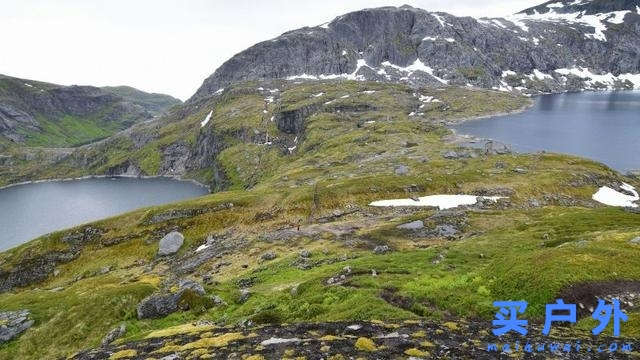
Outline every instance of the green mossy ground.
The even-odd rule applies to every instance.
[[[156,149],[177,139],[195,139],[201,130],[199,124],[213,106],[212,126],[229,135],[253,128],[290,141],[293,135],[280,133],[268,119],[276,112],[317,105],[321,109],[306,120],[305,131],[296,150],[289,154],[263,144],[242,142],[235,136],[217,159],[230,182],[228,190],[184,202],[143,209],[91,224],[105,231],[101,238],[85,245],[78,259],[57,267],[60,273],[40,283],[0,295],[0,309],[31,309],[37,324],[18,339],[0,347],[0,359],[35,359],[44,352],[53,356],[65,356],[84,348],[97,346],[106,332],[124,321],[127,327],[126,339],[141,339],[155,331],[201,319],[231,325],[248,319],[258,323],[353,320],[401,320],[421,318],[455,324],[462,319],[490,319],[495,312],[492,301],[525,298],[529,303],[526,316],[536,323],[542,319],[545,304],[554,301],[557,294],[570,284],[594,281],[640,280],[640,247],[628,241],[640,234],[639,215],[589,202],[598,186],[575,181],[591,175],[639,185],[602,165],[575,157],[553,154],[497,155],[455,160],[444,159],[441,152],[457,148],[448,141],[449,131],[438,122],[515,110],[528,104],[528,99],[492,92],[452,88],[419,92],[436,96],[448,106],[424,110],[424,116],[408,116],[421,104],[406,86],[351,82],[301,83],[284,89],[279,103],[269,105],[268,114],[263,114],[264,102],[246,87],[246,94],[234,93],[201,106],[197,111],[157,129],[163,135],[139,150],[127,151],[134,145],[125,142],[106,157],[114,164],[134,156],[150,172],[159,165]],[[186,240],[177,257],[188,256],[212,234],[230,246],[228,252],[201,265],[187,276],[202,282],[203,275],[212,274],[214,282],[205,286],[208,295],[218,295],[227,305],[174,313],[162,319],[137,320],[135,306],[144,297],[161,288],[173,286],[171,264],[165,261],[155,262],[158,237],[178,226]],[[395,210],[368,207],[370,201],[408,197],[407,188],[416,188],[416,195],[472,193],[478,189],[513,188],[508,207],[467,212],[468,224],[461,239],[423,238],[395,228],[400,224],[434,215],[434,209]],[[65,231],[45,236],[0,254],[0,266],[7,271],[24,259],[69,246],[60,241]],[[234,206],[149,226],[146,221],[150,216],[171,209],[209,209],[232,202]],[[528,202],[551,194],[576,200],[585,205],[568,207],[554,204],[531,209]],[[632,313],[630,322],[621,326],[624,336],[638,336],[639,313]],[[241,303],[238,280],[252,278],[251,298]],[[301,249],[311,250],[310,269],[303,270],[295,266]],[[347,282],[329,286],[326,280],[341,273],[346,266],[352,269]],[[317,220],[348,208],[361,210],[325,223]],[[407,301],[404,307],[382,299],[386,290]],[[395,251],[376,255],[371,248],[385,243]],[[409,173],[401,177],[393,172],[398,164],[409,166]],[[356,224],[359,228],[345,235],[337,235],[337,229]],[[261,261],[261,255],[270,250],[278,255],[274,261]],[[101,245],[105,240],[127,237],[112,247]],[[575,329],[589,328],[589,320],[582,320]],[[278,236],[283,228],[294,232],[294,236]],[[98,271],[107,265],[115,269],[104,275]],[[512,171],[517,168],[527,169],[525,174]]]

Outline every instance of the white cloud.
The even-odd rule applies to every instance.
[[[360,0],[294,1],[277,0],[267,1],[233,0],[219,1],[197,0],[184,1],[164,0],[112,0],[108,1],[90,0],[23,0],[0,2],[0,34],[12,34],[3,38],[3,53],[0,57],[0,73],[14,76],[63,84],[114,85],[130,85],[146,91],[167,93],[185,99],[192,95],[206,77],[230,57],[255,43],[269,39],[291,29],[322,24],[341,14],[363,8],[407,4],[433,11],[443,11],[466,16],[504,16],[537,4],[535,0],[496,1],[461,0],[454,2],[447,0]]]

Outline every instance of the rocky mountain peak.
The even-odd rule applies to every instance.
[[[276,38],[259,43],[236,55],[220,66],[202,85],[189,102],[212,96],[228,85],[247,80],[286,79],[294,81],[311,80],[342,79],[408,83],[413,86],[440,86],[447,85],[468,86],[534,93],[603,88],[640,88],[640,64],[637,60],[640,49],[637,39],[640,34],[640,0],[567,0],[549,2],[505,18],[487,18],[457,17],[446,13],[429,11],[408,6],[365,9],[345,14],[319,26],[303,28],[287,32]]]

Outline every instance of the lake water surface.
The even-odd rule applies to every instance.
[[[640,91],[590,92],[539,96],[531,109],[518,114],[469,121],[454,127],[457,133],[492,139],[512,145],[513,150],[520,152],[533,152],[542,150],[577,155],[601,162],[621,172],[640,169]]]
[[[159,178],[142,179],[130,178],[95,178],[81,180],[46,182],[14,186],[0,190],[0,251],[10,248],[44,234],[122,213],[142,207],[162,204],[203,195],[208,193],[207,189],[190,182]]]

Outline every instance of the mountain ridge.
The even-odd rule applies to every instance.
[[[501,89],[507,91],[515,90],[531,94],[602,88],[640,88],[638,54],[640,50],[637,38],[640,33],[640,7],[619,17],[603,17],[597,24],[583,23],[580,17],[568,23],[563,19],[542,19],[528,15],[529,9],[505,18],[478,19],[470,17],[457,17],[443,12],[431,12],[405,5],[401,7],[385,7],[360,10],[339,16],[325,24],[288,31],[277,37],[254,45],[230,58],[206,79],[189,101],[208,96],[236,81],[279,78],[300,79],[353,78],[376,81],[400,81],[419,86],[443,83]],[[630,7],[638,1],[615,1],[625,6]],[[540,76],[535,70],[545,74]]]
[[[65,86],[32,80],[0,75],[0,142],[21,144],[34,146],[75,146],[107,137],[136,123],[149,120],[163,113],[170,107],[182,103],[178,100],[164,94],[151,94],[129,87]]]

